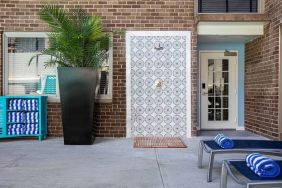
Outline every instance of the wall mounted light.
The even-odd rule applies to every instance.
[[[224,55],[225,56],[237,56],[237,52],[230,52],[229,50],[225,50]]]

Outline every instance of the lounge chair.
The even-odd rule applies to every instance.
[[[253,172],[246,164],[246,160],[224,160],[222,164],[222,170],[221,175],[220,188],[227,188],[227,175],[229,174],[232,179],[239,184],[244,185],[248,188],[258,185],[265,187],[272,186],[282,187],[282,172],[278,177],[274,178],[264,178],[260,177]],[[277,163],[280,167],[282,170],[282,161],[276,161]],[[238,176],[238,171],[240,175],[244,177],[245,178]]]
[[[240,153],[250,153],[259,152],[263,154],[268,154],[273,155],[282,156],[282,141],[259,140],[233,140],[234,142],[235,147],[231,149],[223,149],[220,147],[218,145],[214,140],[201,140],[199,145],[198,158],[198,168],[202,168],[203,155],[203,151],[204,151],[209,154],[209,162],[208,167],[207,182],[211,182],[212,180],[212,173],[214,161],[214,158],[216,154],[221,154]]]

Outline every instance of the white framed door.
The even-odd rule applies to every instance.
[[[235,129],[237,126],[237,60],[237,56],[224,56],[224,52],[207,52],[200,52],[201,81],[200,82],[201,108],[201,129]]]
[[[187,31],[128,31],[126,34],[126,79],[127,137],[141,136],[145,136],[149,137],[153,136],[164,137],[183,136],[191,137],[191,44],[191,32]]]

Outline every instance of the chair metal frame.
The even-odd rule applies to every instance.
[[[221,178],[220,183],[220,188],[227,188],[227,175],[229,174],[232,179],[236,182],[241,185],[245,185],[248,188],[254,187],[258,185],[260,186],[264,185],[265,186],[269,186],[278,185],[282,187],[282,180],[259,180],[253,181],[255,180],[250,180],[246,178],[248,180],[241,180],[235,175],[230,167],[233,165],[229,162],[236,161],[243,161],[241,160],[224,160],[222,164]]]
[[[198,157],[198,168],[202,168],[203,156],[203,151],[204,151],[209,154],[208,170],[207,175],[207,182],[211,182],[212,180],[212,174],[214,162],[215,155],[218,154],[225,154],[236,153],[236,154],[243,153],[247,153],[245,154],[251,153],[258,152],[263,154],[270,155],[282,156],[282,149],[256,149],[249,148],[245,149],[212,149],[207,146],[204,142],[207,141],[211,141],[210,139],[208,140],[200,140],[199,144]]]

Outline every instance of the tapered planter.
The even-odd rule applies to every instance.
[[[62,114],[64,141],[64,145],[89,145],[93,143],[95,137],[92,133],[93,123],[93,117],[95,97],[95,92],[97,75],[97,71],[93,68],[75,67],[76,68],[66,67],[59,67],[58,69],[59,85]]]

